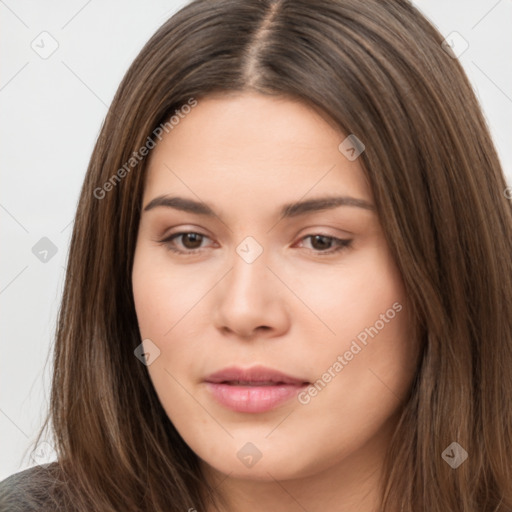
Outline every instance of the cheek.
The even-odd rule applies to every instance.
[[[165,253],[157,253],[151,248],[139,247],[135,254],[132,276],[133,293],[137,317],[142,338],[153,338],[162,340],[171,335],[173,329],[194,305],[204,292],[200,283],[191,276],[187,270],[180,269],[178,272],[166,263]]]
[[[198,355],[204,352],[204,336],[199,335],[209,326],[209,317],[206,311],[206,298],[208,290],[212,286],[208,279],[198,278],[198,271],[192,265],[179,267],[170,265],[166,253],[143,245],[135,253],[132,277],[133,294],[138,324],[142,340],[149,339],[158,347],[159,353],[153,364],[148,365],[148,371],[160,400],[165,407],[170,404],[180,404],[178,399],[184,393],[179,384],[197,376]],[[190,397],[185,394],[182,398],[186,404]]]
[[[320,338],[319,327],[322,332],[323,346],[341,350],[349,348],[351,340],[359,336],[364,343],[365,337],[371,338],[367,330],[375,333],[374,326],[381,333],[390,334],[390,338],[403,338],[400,333],[409,320],[406,313],[406,295],[401,276],[384,244],[379,243],[350,254],[338,265],[326,266],[313,273],[309,271],[296,272],[298,278],[294,280],[297,294],[305,298],[308,306],[316,315],[297,316],[293,321],[301,323],[303,327],[307,327],[309,321],[312,333],[316,329],[316,339]],[[323,328],[319,320],[324,324]]]
[[[412,337],[410,311],[401,276],[388,251],[381,247],[376,246],[370,250],[357,254],[357,262],[341,270],[335,270],[336,275],[324,279],[323,285],[324,294],[308,295],[311,301],[317,300],[314,307],[323,314],[322,318],[335,334],[327,332],[321,338],[317,335],[319,350],[312,351],[310,347],[304,346],[304,351],[308,353],[308,361],[311,369],[320,381],[310,409],[322,416],[321,411],[328,411],[331,403],[343,403],[346,412],[360,419],[361,410],[374,411],[375,415],[372,419],[378,423],[390,414],[407,392],[416,370],[416,344]],[[322,421],[335,421],[328,413]],[[305,289],[312,284],[304,281]]]
[[[132,285],[137,319],[142,340],[150,339],[159,349],[158,355],[147,369],[155,390],[162,405],[170,418],[179,419],[190,406],[190,398],[184,390],[183,385],[184,381],[183,374],[191,376],[194,372],[194,362],[199,351],[196,343],[197,337],[187,330],[187,315],[197,300],[197,296],[201,291],[190,287],[191,278],[183,272],[175,275],[170,274],[171,269],[164,261],[158,262],[154,249],[142,247],[137,248],[135,255],[132,276]],[[179,343],[184,339],[188,343]],[[199,417],[195,420],[200,421]]]
[[[375,422],[383,420],[404,398],[409,389],[416,370],[417,349],[412,334],[410,310],[400,278],[393,271],[376,274],[369,273],[360,281],[365,283],[366,288],[354,293],[351,303],[344,312],[340,313],[334,327],[337,333],[336,341],[328,346],[317,366],[324,373],[330,369],[336,374],[329,389],[318,402],[317,406],[325,405],[331,400],[335,401],[342,396],[347,412],[354,412],[354,418],[358,417],[357,411],[365,409]]]

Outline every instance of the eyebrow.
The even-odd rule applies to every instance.
[[[349,206],[374,211],[375,207],[370,203],[364,200],[348,196],[338,196],[334,197],[323,197],[297,202],[287,204],[282,207],[280,212],[282,218],[289,218],[299,216],[307,213],[332,209],[342,206]],[[149,211],[157,207],[162,207],[171,208],[199,215],[204,215],[210,217],[218,217],[212,208],[204,202],[197,201],[181,197],[162,195],[154,198],[144,207],[144,211]]]

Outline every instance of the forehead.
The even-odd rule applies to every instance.
[[[349,161],[337,147],[347,137],[329,119],[306,104],[290,98],[265,96],[254,93],[244,93],[235,95],[207,97],[199,100],[196,106],[186,114],[181,114],[179,122],[162,139],[151,152],[144,195],[145,201],[157,194],[181,192],[219,201],[240,198],[253,203],[257,195],[260,208],[262,195],[266,201],[287,199],[296,200],[306,194],[341,193],[371,200],[370,190],[359,160]]]

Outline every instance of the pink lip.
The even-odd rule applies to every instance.
[[[296,396],[299,391],[310,383],[302,379],[293,377],[263,366],[256,366],[248,369],[230,367],[214,373],[205,379],[209,391],[220,404],[237,412],[260,413],[270,410]]]

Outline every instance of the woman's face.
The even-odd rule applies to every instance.
[[[389,251],[357,153],[362,147],[351,148],[349,140],[310,107],[290,99],[248,94],[203,98],[168,132],[151,152],[132,276],[137,318],[148,359],[148,370],[161,404],[180,435],[211,471],[259,480],[298,478],[329,470],[351,478],[378,467],[417,366],[403,282]]]

